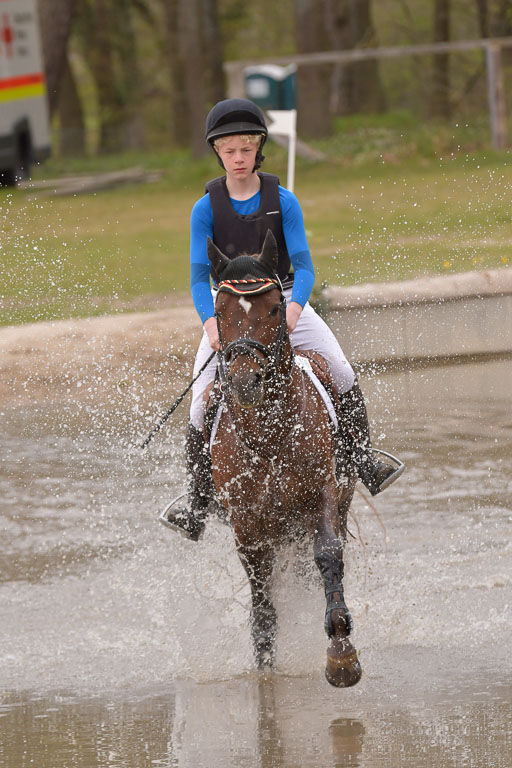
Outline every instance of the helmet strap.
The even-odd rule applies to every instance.
[[[254,172],[260,168],[265,158],[263,154],[262,153],[261,148],[259,148],[255,158],[255,164],[253,169],[253,173]]]

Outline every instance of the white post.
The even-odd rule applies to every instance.
[[[501,58],[501,48],[498,44],[490,43],[485,44],[487,71],[488,94],[491,128],[492,144],[495,149],[504,149],[506,146],[506,127],[505,106],[503,74]]]
[[[297,112],[294,108],[293,110],[267,110],[267,114],[271,121],[271,123],[268,128],[269,134],[283,135],[288,137],[288,162],[287,185],[288,190],[292,192],[294,187],[296,144],[296,122]]]
[[[293,128],[290,132],[289,136],[288,155],[288,162],[287,185],[288,191],[294,192],[295,165],[296,149],[296,110],[292,110],[293,114]]]

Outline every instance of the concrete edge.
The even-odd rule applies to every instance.
[[[504,267],[499,269],[434,276],[427,276],[405,281],[385,283],[369,283],[356,286],[329,286],[323,289],[322,296],[326,301],[330,310],[339,310],[369,307],[384,307],[447,302],[475,297],[512,295],[512,269]]]

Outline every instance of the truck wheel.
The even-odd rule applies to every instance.
[[[0,171],[0,186],[15,186],[18,182],[30,178],[29,144],[26,141],[18,140],[18,144],[13,167],[6,169]]]
[[[0,170],[0,186],[5,187],[15,186],[16,182],[16,173],[14,169],[10,168],[11,169]]]

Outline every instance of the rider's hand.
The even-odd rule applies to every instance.
[[[299,303],[292,301],[287,305],[286,312],[286,319],[288,330],[290,334],[295,330],[298,320],[302,312],[303,307]]]
[[[208,337],[208,340],[213,350],[219,351],[220,345],[218,330],[217,321],[215,317],[210,317],[203,323],[203,327]]]

